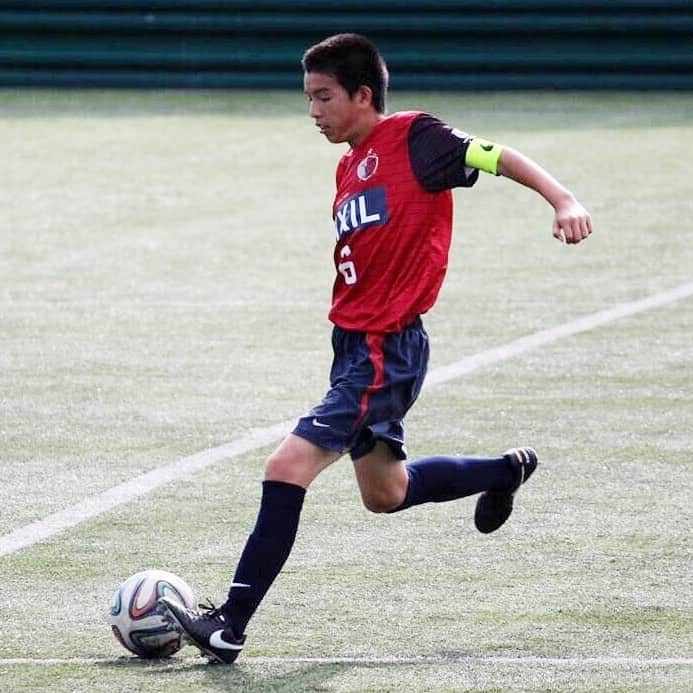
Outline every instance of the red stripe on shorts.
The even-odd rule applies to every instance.
[[[366,336],[366,342],[369,348],[369,359],[374,369],[373,381],[362,393],[360,405],[360,412],[354,427],[359,425],[367,413],[372,393],[382,388],[384,384],[384,357],[383,346],[385,338],[383,334],[368,333]]]

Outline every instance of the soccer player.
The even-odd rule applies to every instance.
[[[481,171],[512,179],[540,193],[554,209],[553,236],[569,244],[579,243],[591,234],[591,218],[573,194],[537,164],[514,149],[460,132],[427,113],[403,112],[385,115],[388,70],[376,47],[363,36],[340,33],[312,47],[303,55],[304,89],[315,125],[331,143],[348,143],[349,148],[338,164],[333,212],[336,234],[334,257],[336,276],[329,319],[334,323],[332,342],[334,351],[329,390],[319,405],[299,420],[295,428],[267,460],[259,516],[240,558],[225,604],[208,610],[188,609],[165,597],[160,600],[161,611],[203,652],[218,662],[233,663],[244,645],[247,624],[291,552],[307,488],[322,470],[349,452],[364,505],[375,513],[396,513],[421,503],[450,501],[479,493],[475,511],[475,526],[484,534],[498,529],[511,514],[515,494],[537,467],[537,455],[531,447],[518,447],[491,458],[437,456],[406,463],[403,418],[420,393],[430,351],[421,316],[433,306],[445,274],[452,227],[452,187],[472,187]]]

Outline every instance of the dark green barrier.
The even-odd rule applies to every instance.
[[[517,0],[398,2],[391,0],[350,1],[227,0],[0,0],[0,85],[180,87],[265,87],[300,88],[300,58],[304,49],[325,36],[340,31],[358,31],[376,40],[391,67],[393,87],[431,89],[588,88],[693,89],[693,1],[595,0]]]

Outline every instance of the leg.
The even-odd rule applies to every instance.
[[[421,459],[405,465],[383,441],[378,441],[372,451],[353,462],[364,505],[373,512],[394,512],[427,502],[445,502],[483,492],[490,492],[490,497],[507,499],[512,496],[522,482],[530,476],[536,466],[536,454],[530,448],[522,448],[508,452],[496,458],[446,457],[440,456]],[[477,522],[480,531],[493,531],[488,529],[482,529]],[[485,499],[482,505],[488,505],[489,501]],[[493,514],[498,515],[494,508]]]
[[[409,482],[409,477],[404,462],[397,458],[388,445],[382,441],[378,441],[371,452],[353,461],[354,468],[364,506],[369,510],[376,513],[390,512],[402,504],[406,496]]]
[[[291,433],[270,457],[266,466],[261,504],[255,528],[249,537],[239,562],[223,609],[231,624],[233,631],[239,635],[244,633],[247,624],[290,554],[296,535],[306,489],[318,474],[338,458],[340,454],[320,447]]]
[[[339,458],[342,454],[318,446],[305,439],[294,434],[289,434],[269,458],[265,470],[265,481],[273,481],[293,484],[307,489],[320,472]]]
[[[247,624],[282,568],[290,553],[295,539],[306,489],[319,473],[338,458],[341,454],[317,446],[298,436],[290,434],[270,457],[266,467],[261,504],[255,528],[249,537],[236,570],[226,603],[221,607],[204,613],[194,609],[187,609],[174,600],[164,597],[159,601],[170,619],[180,627],[200,650],[217,661],[229,664],[235,660],[242,649],[245,639],[244,632]]]

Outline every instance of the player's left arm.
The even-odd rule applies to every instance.
[[[504,147],[498,162],[498,173],[534,190],[544,197],[554,207],[553,234],[557,239],[563,240],[567,243],[577,243],[588,238],[592,231],[592,224],[590,215],[575,197],[572,192],[565,187],[541,166],[515,149]]]
[[[593,230],[590,216],[574,195],[538,164],[516,150],[465,133],[449,126],[437,118],[428,114],[420,114],[412,121],[408,135],[408,142],[410,162],[416,178],[425,189],[431,192],[438,192],[456,187],[471,187],[477,180],[480,171],[510,178],[534,190],[543,196],[554,207],[553,236],[570,244],[578,243],[588,237]]]
[[[571,192],[542,167],[531,159],[513,148],[498,145],[475,137],[469,144],[466,154],[466,160],[469,165],[491,173],[509,178],[536,191],[546,199],[554,208],[553,233],[554,237],[567,243],[574,244],[586,239],[592,232],[592,224],[590,215]]]

